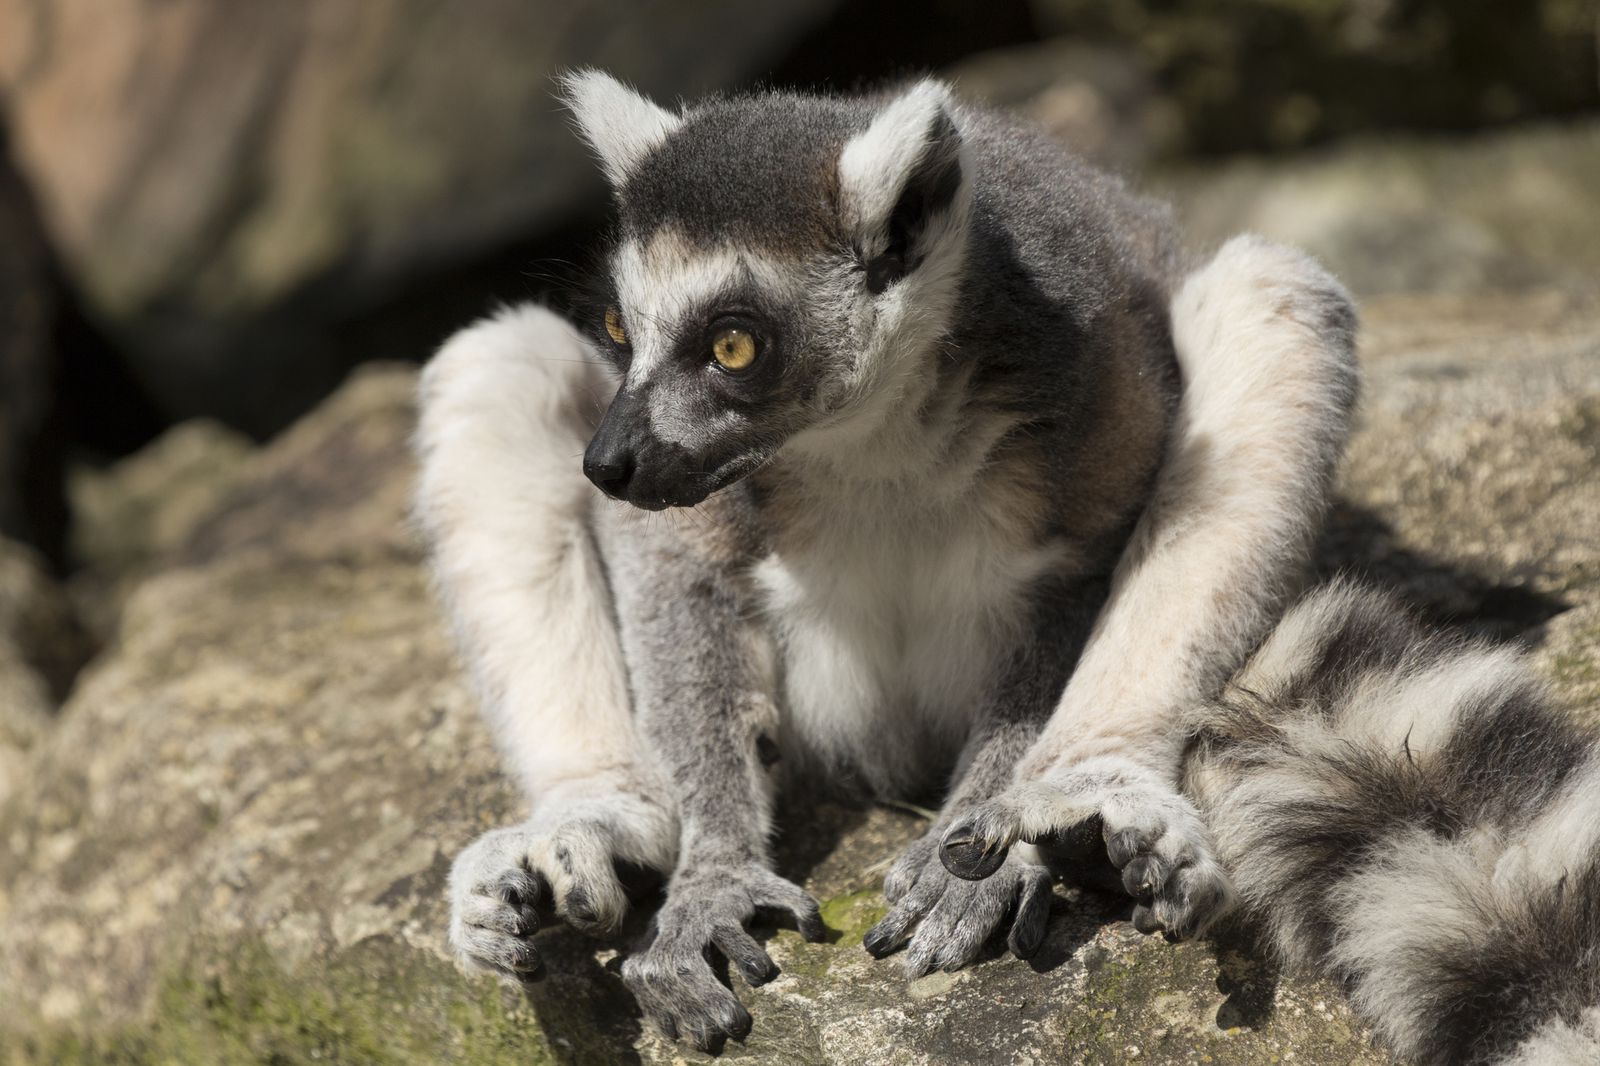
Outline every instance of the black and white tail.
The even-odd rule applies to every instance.
[[[1600,743],[1551,701],[1518,650],[1427,633],[1383,593],[1338,583],[1311,594],[1290,612],[1197,723],[1186,772],[1188,789],[1206,813],[1244,904],[1286,962],[1324,972],[1344,982],[1356,1007],[1399,1055],[1423,1063],[1529,1065],[1600,1063]]]

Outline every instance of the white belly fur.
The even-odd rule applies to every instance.
[[[1044,572],[1062,566],[1066,552],[1059,546],[1017,548],[1014,535],[976,515],[957,522],[946,512],[910,521],[838,523],[798,551],[769,555],[755,570],[778,651],[786,727],[791,739],[839,769],[853,769],[881,794],[902,794],[931,785],[929,772],[948,763],[965,738],[995,668],[1023,637],[1025,591]]]

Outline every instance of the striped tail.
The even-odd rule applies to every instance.
[[[1186,787],[1205,812],[1246,907],[1286,963],[1318,970],[1344,982],[1355,1006],[1399,1055],[1423,1063],[1529,1065],[1600,1063],[1600,743],[1554,705],[1518,650],[1427,633],[1387,595],[1345,583],[1314,591],[1292,610],[1196,723],[1186,769]]]

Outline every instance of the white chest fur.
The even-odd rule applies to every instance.
[[[1012,521],[982,506],[934,507],[889,495],[876,495],[851,508],[809,515],[803,536],[784,538],[755,571],[779,654],[786,719],[792,738],[836,765],[853,767],[878,789],[891,794],[924,785],[930,768],[946,762],[964,739],[997,670],[1024,636],[1028,587],[1046,571],[1062,566],[1065,552],[1060,546],[1033,544]]]

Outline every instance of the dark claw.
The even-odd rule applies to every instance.
[[[1163,931],[1163,925],[1156,919],[1152,908],[1141,903],[1135,909],[1132,916],[1132,922],[1136,930],[1142,934],[1151,934]]]
[[[545,970],[542,958],[536,949],[529,944],[519,943],[514,950],[514,954],[510,961],[510,967],[516,974],[519,980],[526,984],[536,982],[544,976]]]
[[[753,1022],[749,1013],[741,1006],[735,1008],[734,1012],[722,1019],[722,1024],[728,1036],[737,1041],[743,1042],[749,1035],[753,1027]]]
[[[895,942],[889,932],[880,925],[872,928],[863,938],[863,948],[876,959],[884,958],[894,950]]]
[[[820,910],[813,908],[796,915],[797,930],[806,941],[813,943],[819,943],[825,940],[827,931],[820,914]]]

